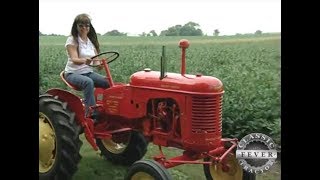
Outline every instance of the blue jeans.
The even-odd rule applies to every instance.
[[[96,104],[96,103],[94,95],[94,87],[108,88],[110,87],[105,77],[101,75],[94,72],[88,72],[90,73],[81,74],[77,74],[71,73],[65,74],[65,77],[66,81],[76,86],[82,90],[83,90],[84,96],[85,112],[86,116],[87,116],[89,109],[89,107],[97,105]]]

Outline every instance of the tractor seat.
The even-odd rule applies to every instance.
[[[60,76],[64,83],[69,87],[75,90],[80,91],[82,90],[80,89],[76,86],[72,84],[68,83],[64,77],[64,72],[63,70],[60,74]]]

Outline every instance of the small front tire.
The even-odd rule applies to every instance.
[[[123,142],[119,142],[115,141],[112,139],[96,139],[97,146],[98,146],[101,151],[101,153],[105,158],[113,163],[117,164],[126,165],[130,165],[139,160],[144,156],[147,150],[147,146],[148,144],[144,137],[141,133],[136,131],[133,131],[127,134],[124,134],[125,138],[124,138]]]
[[[238,162],[234,153],[231,153],[227,155],[227,157],[226,162],[230,168],[228,172],[223,171],[222,166],[221,164],[214,165],[210,165],[206,164],[202,167],[204,167],[204,172],[207,180],[255,180],[255,174],[253,174],[243,170],[243,169]],[[209,157],[204,160],[206,161],[210,161]]]
[[[153,160],[142,160],[135,162],[129,169],[127,174],[125,178],[125,180],[142,180],[140,179],[149,180],[172,180],[172,178],[167,169],[157,162]]]

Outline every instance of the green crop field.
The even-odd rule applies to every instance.
[[[254,36],[204,37],[99,37],[101,51],[119,51],[120,57],[110,65],[113,81],[129,83],[130,75],[147,67],[156,71],[160,71],[160,59],[162,45],[166,46],[167,72],[180,72],[181,49],[177,47],[180,39],[185,38],[191,42],[187,50],[186,61],[187,66],[186,70],[187,74],[201,73],[204,75],[217,77],[223,82],[225,91],[223,99],[223,136],[241,138],[249,133],[258,132],[268,135],[279,145],[281,144],[280,137],[281,124],[280,101],[281,81],[280,77],[281,71],[281,34]],[[64,69],[67,59],[64,44],[67,37],[61,36],[40,36],[39,51],[39,93],[43,93],[48,89],[55,87],[65,89],[70,89],[60,80],[59,73]],[[103,179],[122,179],[126,171],[126,167],[113,165],[102,158],[90,146],[83,137],[82,139],[84,143],[81,150],[82,159],[79,165],[79,171],[74,175],[75,180],[90,179],[94,180]],[[176,179],[205,179],[201,165],[182,165],[169,170],[172,176]],[[258,176],[258,179],[280,179],[280,161],[272,171]],[[150,144],[145,158],[150,158],[158,153],[157,147]],[[172,156],[181,152],[179,149],[165,149],[167,153]]]

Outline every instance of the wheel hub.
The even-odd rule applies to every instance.
[[[55,132],[51,123],[51,122],[48,117],[43,114],[44,113],[39,112],[39,172],[44,173],[49,171],[52,167],[54,163],[56,155],[56,141]]]
[[[115,154],[119,154],[123,152],[126,149],[127,145],[123,143],[115,143],[113,140],[109,139],[104,139],[106,140],[102,140],[102,142],[106,149],[111,152]]]
[[[154,178],[150,175],[148,173],[142,172],[138,172],[132,176],[131,179],[132,180],[154,180]]]
[[[234,154],[229,154],[227,158],[225,161],[225,164],[220,164],[222,163],[216,164],[212,164],[210,167],[210,173],[212,178],[216,180],[242,180],[242,169],[237,160]]]

